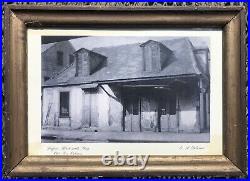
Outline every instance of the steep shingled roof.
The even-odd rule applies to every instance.
[[[44,86],[50,86],[78,84],[91,83],[101,81],[105,81],[120,80],[138,78],[172,76],[184,75],[197,74],[201,74],[201,72],[197,66],[194,54],[192,45],[188,38],[179,38],[179,39],[159,41],[168,48],[174,52],[168,61],[170,62],[164,69],[157,73],[153,72],[149,72],[143,71],[143,58],[142,49],[139,43],[135,44],[131,44],[111,47],[106,47],[96,48],[91,50],[107,57],[107,66],[92,74],[88,76],[78,76],[80,77],[61,75],[61,74],[56,77],[45,82]],[[67,71],[69,75],[74,75],[74,66],[70,66],[72,67]]]

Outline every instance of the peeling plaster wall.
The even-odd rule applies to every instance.
[[[95,118],[97,121],[97,126],[92,126],[91,128],[87,128],[82,124],[84,119],[83,115],[84,109],[84,101],[88,101],[86,100],[87,90],[85,93],[79,86],[65,87],[61,87],[47,88],[43,89],[43,101],[42,112],[43,116],[42,120],[42,124],[44,127],[49,126],[63,127],[75,129],[82,128],[86,130],[114,131],[121,131],[122,129],[123,106],[122,106],[119,92],[114,88],[107,85],[102,85],[103,88],[99,87],[95,93],[90,96],[92,96],[92,101],[96,102],[85,111],[96,111]],[[60,96],[60,92],[64,92],[67,91],[70,93],[69,100],[70,118],[60,118],[59,114]],[[93,99],[94,95],[95,99]]]
[[[189,96],[191,97],[180,97],[180,104],[179,121],[179,132],[199,132],[200,130],[199,117],[199,113],[200,112],[196,111],[196,98],[193,96]]]
[[[55,87],[53,88],[47,88],[43,89],[43,93],[42,118],[42,125],[45,126],[55,126],[66,127],[70,127],[70,119],[71,121],[71,128],[76,129],[80,127],[81,126],[82,118],[82,99],[83,101],[82,89],[78,87]],[[69,106],[70,118],[60,118],[59,115],[60,95],[60,92],[65,92],[68,91],[69,93]]]
[[[121,96],[119,90],[117,90],[117,88],[107,85],[102,85],[103,88],[99,91],[99,101],[98,108],[100,117],[99,119],[102,124],[104,124],[103,130],[120,131],[122,131],[123,108],[123,106],[121,102]]]

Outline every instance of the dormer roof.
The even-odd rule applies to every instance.
[[[142,47],[143,47],[151,43],[160,44],[161,44],[161,42],[153,40],[149,40],[139,45]]]

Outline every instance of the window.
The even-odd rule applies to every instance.
[[[60,117],[69,117],[69,92],[60,92]]]
[[[72,64],[74,61],[74,57],[71,53],[69,56],[69,64]]]
[[[45,76],[44,78],[44,82],[50,79],[49,77]]]
[[[57,65],[62,66],[63,66],[63,52],[59,51],[57,51]]]

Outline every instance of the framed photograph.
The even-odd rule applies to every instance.
[[[148,7],[102,6],[57,6],[5,5],[5,32],[4,36],[5,80],[5,139],[4,152],[6,156],[4,172],[7,177],[40,176],[51,177],[74,176],[78,177],[91,176],[123,177],[142,176],[228,176],[247,177],[246,137],[245,68],[246,54],[245,33],[246,29],[245,22],[246,11],[244,6],[232,7]]]

